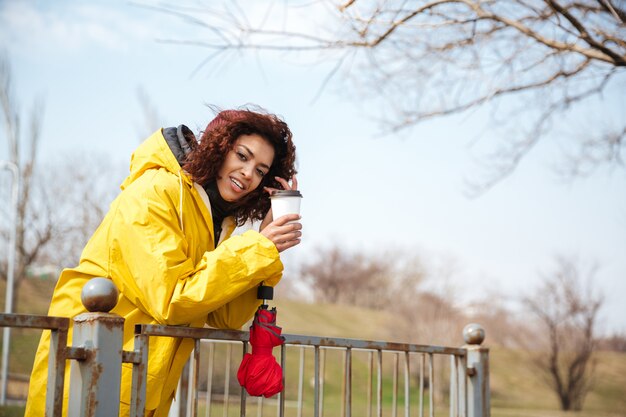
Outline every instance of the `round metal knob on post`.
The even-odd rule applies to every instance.
[[[472,345],[481,345],[485,338],[485,333],[484,329],[480,324],[474,323],[470,323],[464,327],[463,332],[463,337],[466,343]]]
[[[91,312],[100,312],[107,313],[113,309],[117,304],[119,291],[115,285],[110,279],[98,277],[99,278],[93,278],[84,285],[81,294],[81,300],[86,309]]]

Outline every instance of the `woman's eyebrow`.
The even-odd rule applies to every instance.
[[[243,147],[250,155],[253,159],[255,155],[254,154],[246,145],[242,144],[238,145],[242,147]],[[263,163],[260,163],[259,165],[269,170],[270,168],[267,164]]]

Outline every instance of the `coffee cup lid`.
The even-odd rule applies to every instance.
[[[302,195],[299,190],[276,190],[271,193],[271,197],[302,197]]]

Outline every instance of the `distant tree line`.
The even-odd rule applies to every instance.
[[[317,302],[325,302],[367,307],[390,312],[394,322],[389,324],[390,336],[396,340],[422,344],[458,344],[461,327],[471,321],[477,321],[486,327],[488,338],[501,345],[522,348],[531,355],[531,359],[545,383],[556,395],[563,410],[581,410],[586,396],[592,388],[595,365],[594,354],[602,347],[623,350],[626,344],[623,335],[603,339],[597,334],[599,323],[598,313],[604,301],[593,286],[597,267],[584,269],[576,259],[557,256],[554,270],[544,276],[541,285],[520,300],[529,314],[520,320],[497,299],[502,296],[495,294],[484,301],[468,306],[459,306],[455,299],[454,291],[432,291],[427,284],[448,278],[431,268],[420,254],[400,251],[376,254],[350,251],[338,246],[321,249],[302,266],[300,279],[307,283]],[[447,379],[445,374],[439,378]]]

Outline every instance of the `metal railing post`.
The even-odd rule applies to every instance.
[[[13,295],[14,279],[17,251],[17,239],[18,217],[19,190],[20,182],[19,167],[14,163],[10,161],[0,161],[0,169],[8,169],[13,175],[11,199],[11,203],[13,214],[13,223],[10,233],[7,258],[5,313],[9,314],[13,312]],[[0,405],[6,405],[6,398],[8,382],[8,371],[9,365],[8,361],[10,346],[10,327],[3,328],[3,337],[0,385]]]
[[[472,323],[464,327],[463,336],[466,343],[464,347],[467,351],[466,365],[467,373],[467,405],[468,417],[490,417],[490,396],[489,373],[489,349],[481,345],[485,337],[485,331],[480,325]]]
[[[124,319],[117,315],[108,313],[117,303],[118,292],[111,280],[104,278],[94,278],[84,286],[81,298],[83,303],[89,312],[78,315],[74,319],[74,325],[72,349],[85,351],[80,360],[72,361],[70,367],[70,388],[68,410],[68,417],[96,417],[115,416],[119,415],[121,373]]]

